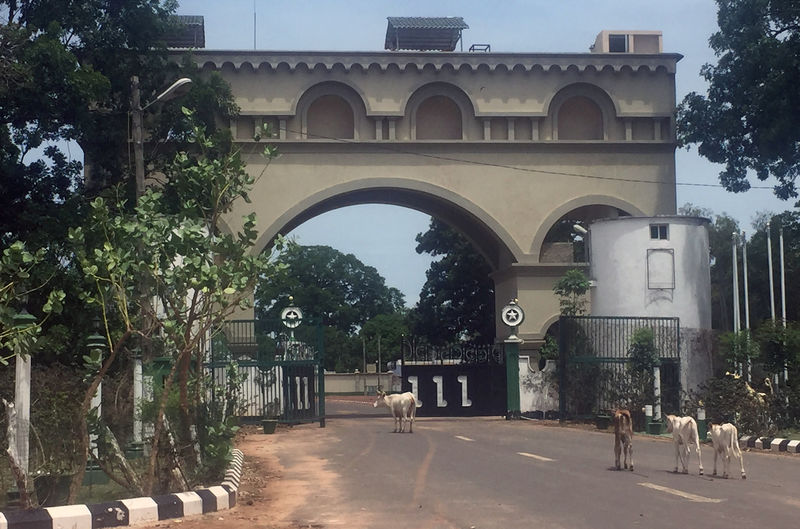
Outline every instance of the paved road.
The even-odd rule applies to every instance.
[[[327,401],[328,426],[313,433],[329,439],[318,447],[326,468],[336,476],[337,501],[348,503],[353,514],[369,515],[371,527],[402,528],[594,528],[645,527],[649,528],[700,527],[704,529],[756,526],[796,527],[800,518],[800,460],[799,456],[744,453],[748,480],[699,477],[696,458],[692,458],[689,475],[673,474],[674,454],[670,440],[637,437],[634,441],[635,472],[613,470],[613,437],[609,433],[545,425],[534,421],[508,421],[498,418],[420,418],[412,435],[392,433],[393,423],[386,409],[376,410],[363,403]],[[325,523],[325,497],[299,506],[293,519],[313,521],[316,526],[341,525]],[[707,475],[713,469],[713,452],[705,446],[702,454]],[[281,462],[290,466],[293,455],[287,451]]]

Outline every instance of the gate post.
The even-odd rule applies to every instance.
[[[524,341],[516,335],[517,328],[524,321],[524,312],[518,304],[516,299],[512,299],[501,311],[501,321],[507,326],[511,328],[511,334],[504,340],[505,348],[506,375],[507,385],[507,405],[506,420],[519,419],[521,414],[520,407],[519,374],[519,345]]]
[[[522,340],[513,335],[504,341],[505,345],[506,378],[507,380],[507,407],[506,420],[519,419],[521,414],[520,409],[519,370],[519,346]]]

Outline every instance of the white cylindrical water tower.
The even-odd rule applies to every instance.
[[[655,217],[622,217],[595,221],[590,225],[591,269],[590,275],[594,286],[591,297],[591,316],[677,317],[680,321],[681,337],[681,382],[684,390],[694,389],[711,375],[711,310],[709,242],[706,218],[685,216],[659,216]]]

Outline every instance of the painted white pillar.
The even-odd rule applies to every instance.
[[[25,354],[16,354],[15,390],[16,428],[16,436],[15,443],[18,459],[18,465],[27,476],[29,468],[29,445],[30,423],[30,398],[31,376],[31,363],[30,356]]]
[[[142,420],[141,411],[143,400],[143,390],[142,361],[141,356],[134,357],[133,372],[133,401],[134,406],[133,415],[133,442],[138,444],[142,442]]]
[[[660,366],[656,366],[653,368],[654,382],[654,418],[660,421],[662,416],[661,405],[661,395],[660,372]]]
[[[91,403],[91,410],[97,409],[96,410],[97,415],[100,419],[102,411],[101,405],[102,401],[102,381],[98,386],[96,391],[92,398]],[[94,434],[90,434],[90,444],[91,450],[95,458],[99,458],[99,452],[97,444],[98,435]]]

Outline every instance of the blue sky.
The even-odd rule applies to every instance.
[[[315,50],[382,51],[388,16],[461,16],[470,27],[463,36],[465,50],[472,43],[490,43],[493,52],[587,52],[600,30],[659,30],[663,32],[664,51],[683,54],[676,77],[677,100],[691,91],[705,92],[705,83],[699,74],[702,64],[716,61],[707,39],[716,29],[716,3],[711,0],[679,0],[657,1],[635,0],[575,1],[506,0],[495,2],[467,0],[286,0],[279,2],[264,0],[180,0],[179,14],[204,16],[206,49]],[[430,217],[414,211],[392,206],[364,205],[340,209],[312,219],[291,232],[301,244],[326,244],[346,253],[353,253],[364,263],[375,267],[390,285],[405,293],[407,305],[413,305],[417,300],[430,259],[415,253],[415,235],[427,229]],[[732,194],[719,187],[695,187],[678,185],[678,206],[688,203],[710,209],[717,214],[726,213],[739,220],[742,229],[752,232],[751,221],[758,212],[779,212],[793,207],[793,203],[777,200],[770,189],[753,189],[743,194]],[[677,182],[717,184],[720,167],[705,161],[694,150],[678,150],[676,156]]]

